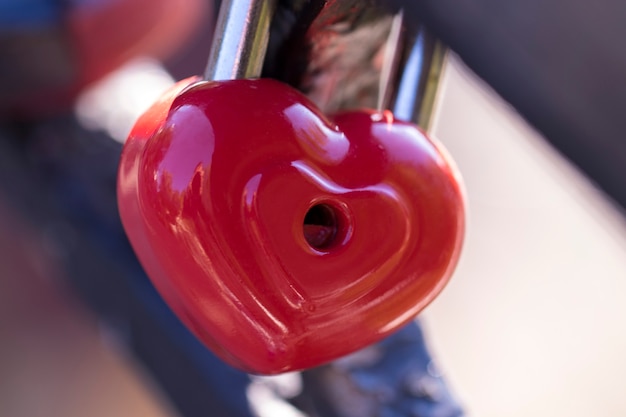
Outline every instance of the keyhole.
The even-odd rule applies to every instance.
[[[305,215],[303,227],[304,236],[308,244],[313,248],[319,250],[329,249],[336,241],[339,229],[339,216],[334,208],[327,204],[316,204],[309,209]]]

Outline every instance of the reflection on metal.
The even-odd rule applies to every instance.
[[[404,21],[403,12],[401,11],[395,15],[392,21],[387,41],[384,47],[384,53],[379,82],[379,88],[377,108],[380,111],[385,110],[389,105],[391,96],[394,92],[392,88],[393,81],[397,73],[399,61],[401,56],[403,43],[402,32]]]
[[[260,76],[268,43],[270,22],[275,10],[276,0],[222,0],[221,4],[210,54],[205,73],[205,80],[224,80],[242,78],[250,78]]]
[[[397,87],[393,110],[395,116],[400,119],[413,121],[426,130],[430,128],[433,119],[439,84],[446,56],[446,48],[422,28],[413,39],[409,54],[406,58]]]
[[[272,32],[270,44],[264,66],[264,75],[282,80],[305,92],[325,113],[351,108],[390,108],[397,111],[397,118],[414,121],[427,130],[431,122],[437,89],[445,55],[445,48],[416,21],[402,22],[402,12],[385,7],[384,3],[371,0],[312,0],[308,2],[284,0],[279,3],[276,15],[272,22]]]

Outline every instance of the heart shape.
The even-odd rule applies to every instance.
[[[464,229],[464,203],[458,175],[442,149],[412,124],[395,121],[389,112],[360,111],[338,114],[329,120],[304,95],[277,81],[264,79],[217,82],[183,81],[173,88],[138,121],[124,148],[119,172],[118,195],[121,217],[133,247],[154,284],[177,315],[211,349],[228,362],[249,372],[269,374],[314,367],[380,340],[412,319],[444,288],[458,260]]]

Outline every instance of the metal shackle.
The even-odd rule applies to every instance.
[[[343,0],[222,0],[204,79],[216,81],[267,76],[285,82],[305,93],[325,112],[366,107],[392,110],[397,118],[413,122],[428,130],[431,125],[440,80],[445,58],[446,48],[418,22],[407,22],[401,9],[393,9],[383,1]]]

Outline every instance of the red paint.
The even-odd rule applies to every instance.
[[[189,81],[181,83],[136,124],[123,152],[119,178],[119,202],[122,219],[133,246],[149,276],[170,306],[203,342],[226,361],[249,372],[269,374],[316,366],[378,341],[413,318],[443,289],[458,259],[464,228],[464,202],[456,173],[440,149],[412,124],[394,121],[392,114],[367,111],[344,113],[328,119],[308,99],[293,89],[276,81],[263,79],[197,83],[176,95]],[[317,203],[323,206],[306,220],[314,224],[303,225],[307,211]]]

